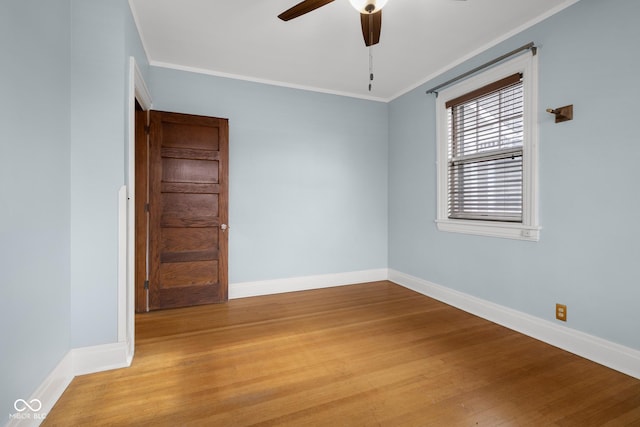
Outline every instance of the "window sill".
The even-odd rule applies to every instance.
[[[528,226],[520,224],[513,224],[496,222],[480,221],[452,220],[436,220],[437,227],[439,231],[451,232],[501,238],[530,241],[539,241],[540,235],[540,227],[534,226]]]

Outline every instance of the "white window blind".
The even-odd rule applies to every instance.
[[[523,87],[522,74],[517,73],[446,102],[449,132],[448,149],[448,218],[453,219],[482,220],[523,223],[523,160],[524,122]]]

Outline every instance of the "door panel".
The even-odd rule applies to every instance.
[[[149,290],[150,310],[227,301],[227,232],[219,226],[228,222],[228,122],[224,119],[151,111],[149,183],[150,201],[150,277]]]
[[[173,186],[169,188],[162,186],[162,215],[161,224],[166,227],[177,226],[191,226],[195,227],[200,226],[217,226],[219,215],[218,194],[199,194],[183,193],[188,189],[181,186]]]
[[[160,288],[167,288],[185,287],[197,285],[200,286],[209,286],[215,284],[214,280],[217,275],[217,271],[218,265],[217,260],[200,260],[202,261],[180,262],[162,262],[160,268]]]
[[[214,252],[217,252],[218,240],[218,234],[214,228],[207,228],[203,229],[195,228],[164,228],[162,236],[162,245],[164,248],[164,255],[185,253],[194,252],[212,252],[211,257],[215,257]]]
[[[200,160],[173,158],[167,158],[163,151],[163,182],[168,183],[202,183],[217,184],[218,174],[219,174],[217,162],[208,160]],[[186,152],[184,155],[187,156]]]
[[[164,121],[162,130],[166,140],[162,147],[169,147],[190,149],[211,150],[220,151],[219,140],[220,137],[218,128],[209,126],[206,124],[200,125],[196,123],[185,126],[185,123],[173,123]],[[211,118],[200,116],[189,116],[192,117],[197,117],[200,119],[211,119]],[[213,118],[213,120],[227,120]],[[181,115],[184,117],[188,117],[188,115]],[[167,113],[171,115],[176,113]]]

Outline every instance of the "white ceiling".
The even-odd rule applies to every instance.
[[[347,0],[339,0],[291,21],[283,22],[276,16],[300,0],[130,0],[132,10],[151,64],[217,75],[371,99],[388,101],[412,89],[466,59],[578,1],[572,0],[390,0],[384,8],[380,43],[372,48],[374,79],[372,92],[368,92],[369,49],[364,45],[358,13]]]

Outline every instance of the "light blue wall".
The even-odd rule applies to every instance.
[[[70,172],[69,64],[70,60],[70,0],[3,0],[0,4],[0,123],[0,234],[0,324],[0,425],[8,421],[8,414],[16,412],[13,406],[16,399],[29,397],[70,348]]]
[[[151,67],[150,85],[155,109],[228,118],[230,129],[230,238],[229,271],[231,283],[385,268],[387,264],[387,104],[166,69]]]
[[[117,341],[117,193],[124,175],[123,137],[125,133],[124,122],[124,99],[123,84],[125,65],[122,59],[124,46],[124,27],[121,1],[108,2],[97,0],[73,0],[71,94],[72,151],[71,164],[71,203],[72,225],[71,232],[72,282],[72,347],[80,347]]]
[[[117,342],[118,200],[118,190],[126,182],[127,176],[128,91],[129,55],[135,55],[142,71],[145,75],[148,68],[127,1],[73,0],[71,79],[71,214],[72,218],[71,229],[71,340],[72,348]]]
[[[129,96],[129,71],[130,57],[134,57],[138,68],[142,74],[144,81],[148,80],[149,65],[144,48],[139,35],[138,30],[130,10],[127,0],[119,0],[126,4],[124,12],[125,48],[125,69],[124,90],[127,97],[126,102]],[[125,161],[125,182],[128,187],[130,185],[129,178],[129,149],[128,145],[129,131],[129,110],[127,105],[124,111],[125,132],[123,149]]]
[[[640,64],[637,43],[640,38],[640,3],[635,0],[598,1],[582,0],[571,7],[390,103],[389,198],[390,210],[389,267],[553,322],[555,303],[568,304],[568,327],[640,350],[640,272],[637,267],[640,256],[640,195],[638,191],[640,147],[635,127],[640,86],[636,77]],[[533,40],[539,47],[540,212],[542,229],[540,241],[536,243],[440,232],[436,230],[436,154],[434,97],[424,93],[427,88]],[[574,121],[556,124],[545,109],[574,103]]]
[[[144,75],[148,73],[148,65],[126,0],[111,1],[89,0],[22,1],[4,0],[0,4],[0,54],[4,60],[0,72],[1,199],[6,202],[0,213],[0,252],[2,261],[0,295],[3,303],[0,362],[3,380],[0,389],[0,410],[7,414],[14,412],[13,403],[18,398],[28,398],[72,347],[115,342],[117,338],[117,191],[126,180],[127,113],[127,89],[129,56],[134,54]]]

